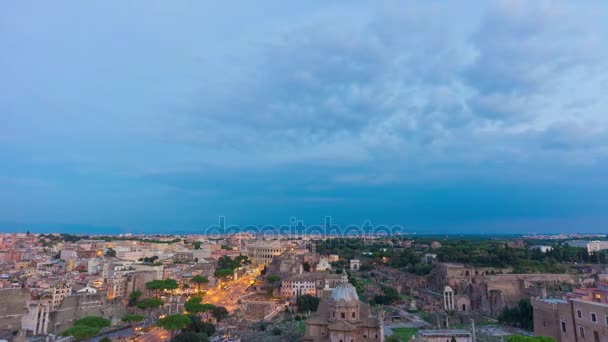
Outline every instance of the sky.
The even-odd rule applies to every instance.
[[[21,1],[3,2],[0,12],[0,232],[18,229],[96,231],[102,227],[114,233],[196,231],[217,223],[220,216],[233,225],[287,224],[294,219],[313,225],[330,217],[335,224],[397,224],[412,232],[469,233],[607,232],[608,222],[608,46],[608,4],[604,1],[345,1],[327,0],[297,1],[65,1]]]

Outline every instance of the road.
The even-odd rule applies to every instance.
[[[169,341],[171,336],[169,331],[155,327],[143,335],[137,337],[136,341],[141,342],[165,342]]]
[[[106,334],[94,337],[89,340],[89,342],[98,342],[105,337],[107,337],[111,339],[112,340],[117,340],[127,338],[134,335],[134,329],[130,327],[127,328],[123,329]]]
[[[224,306],[230,312],[236,309],[238,306],[237,302],[240,297],[245,294],[245,290],[251,285],[259,272],[255,272],[252,274],[246,275],[234,281],[228,282],[221,286],[232,285],[229,289],[225,290],[218,288],[209,289],[204,297],[203,302],[219,306]]]

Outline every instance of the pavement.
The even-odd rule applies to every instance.
[[[92,342],[98,342],[105,337],[107,337],[111,339],[112,340],[118,340],[127,338],[134,335],[134,330],[131,326],[127,328],[123,329],[111,332],[112,333],[105,334],[91,338],[89,341]]]
[[[245,294],[245,290],[253,283],[258,273],[257,271],[256,273],[243,276],[235,281],[226,282],[222,284],[222,288],[215,288],[209,289],[203,299],[203,303],[209,303],[218,306],[224,306],[230,312],[238,308],[237,300]],[[229,285],[232,286],[226,290],[222,289]]]
[[[136,341],[141,342],[167,342],[170,340],[171,336],[170,332],[166,330],[156,327],[142,335],[141,335],[136,338]]]

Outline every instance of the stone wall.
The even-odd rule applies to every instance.
[[[49,321],[48,332],[57,334],[73,326],[74,322],[78,319],[90,315],[101,316],[110,320],[114,323],[118,322],[126,312],[125,308],[120,299],[108,300],[102,292],[95,294],[81,294],[70,296],[65,298],[58,309],[50,314]]]
[[[12,288],[8,289],[0,289],[0,332],[13,332],[21,329],[21,320],[26,311],[27,302],[30,298],[29,292],[27,290],[20,288]]]

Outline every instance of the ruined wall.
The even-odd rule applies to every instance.
[[[0,289],[0,332],[10,332],[20,330],[22,317],[26,312],[26,308],[27,302],[30,298],[29,292],[27,290],[20,288],[11,288],[9,289]]]
[[[66,297],[63,301],[58,309],[50,314],[49,321],[48,332],[57,334],[73,326],[74,322],[78,319],[90,315],[101,316],[115,322],[119,321],[126,311],[120,300],[121,299],[107,300],[102,292],[95,294],[80,294]]]

